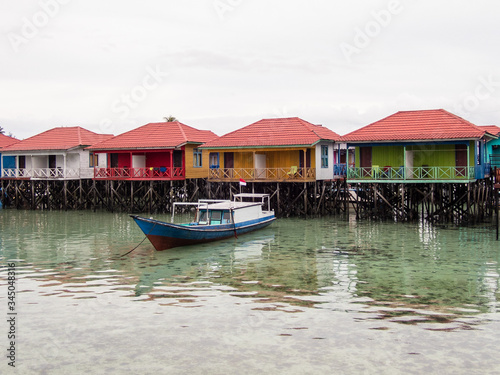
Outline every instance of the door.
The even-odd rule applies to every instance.
[[[266,155],[264,154],[255,154],[254,166],[255,168],[255,178],[260,179],[265,179],[266,177]]]
[[[399,177],[403,178],[403,173],[406,178],[414,178],[418,177],[418,173],[415,173],[414,166],[414,151],[412,150],[406,150],[405,153],[405,161],[404,172],[402,171],[400,176]]]
[[[360,147],[360,165],[362,173],[362,176],[370,176],[371,174],[372,160],[372,148],[370,147]]]
[[[306,164],[304,167],[304,151],[302,150],[299,151],[299,169],[298,173],[302,176],[308,176],[307,171],[304,170],[304,168],[310,168],[311,166],[311,150],[307,148],[305,160],[306,158]],[[303,175],[303,171],[305,172]]]
[[[26,169],[26,156],[22,155],[21,154],[18,158],[18,165],[19,163],[18,168],[21,169]]]
[[[55,169],[56,167],[56,155],[49,155],[48,158],[48,167],[51,169]]]
[[[235,168],[234,167],[234,153],[232,152],[228,152],[224,153],[224,168],[229,169]]]
[[[233,174],[234,162],[234,153],[232,152],[225,152],[224,155],[224,177],[227,177],[232,178]]]
[[[176,168],[182,168],[183,166],[183,151],[181,150],[174,150],[173,153],[173,167]]]
[[[339,163],[341,164],[345,164],[347,163],[346,156],[346,150],[340,150],[340,154]]]
[[[306,163],[305,167],[310,169],[311,165],[311,150],[309,149],[307,149],[306,154]],[[299,164],[300,168],[304,168],[304,152],[305,151],[301,150],[299,152]]]
[[[51,177],[58,177],[58,172],[56,165],[57,165],[56,160],[56,155],[49,155],[48,158],[48,168],[49,166],[48,175]]]
[[[467,145],[463,144],[456,144],[455,147],[455,156],[456,176],[459,177],[467,177]]]
[[[110,156],[110,168],[118,168],[118,154],[116,153],[111,153]]]

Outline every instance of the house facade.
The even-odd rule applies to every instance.
[[[122,134],[116,136],[87,148],[94,155],[99,156],[99,164],[94,167],[93,179],[122,180],[179,180],[195,178],[207,178],[209,167],[208,152],[201,150],[200,145],[216,137],[212,131],[199,130],[176,121],[170,122],[150,123]]]
[[[486,151],[489,162],[491,167],[494,168],[500,169],[500,138],[490,139],[486,144]],[[494,135],[499,138],[500,134],[500,127],[494,125],[490,126],[479,126],[483,129],[489,133]]]
[[[288,118],[264,119],[215,139],[200,147],[209,153],[209,180],[216,181],[238,181],[242,179],[246,181],[312,181],[334,179],[335,164],[339,161],[339,145],[335,143],[340,141],[341,137],[329,129],[319,125],[314,125],[299,118]]]
[[[98,162],[96,158],[92,157],[86,147],[111,137],[111,135],[98,134],[80,127],[57,127],[15,143],[2,149],[2,157],[4,161],[2,168],[2,178],[21,179],[61,180],[70,179],[84,179],[91,178],[93,174],[94,163]],[[7,157],[9,161],[5,162]]]
[[[402,111],[352,132],[343,137],[347,143],[349,152],[355,152],[355,163],[349,166],[347,173],[347,182],[466,182],[484,178],[488,175],[489,169],[487,142],[498,138],[488,131],[444,110]]]
[[[2,149],[6,147],[14,144],[19,142],[19,140],[12,137],[6,136],[4,134],[0,134],[0,175],[1,177],[1,172],[3,168],[10,169],[15,168],[15,161],[16,161],[14,156],[2,156]]]

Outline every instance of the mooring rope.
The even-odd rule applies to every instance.
[[[155,227],[157,223],[155,223],[151,229],[142,241],[136,246],[132,249],[126,253],[120,256],[120,258],[125,256],[129,254],[140,246],[148,237],[148,236],[152,231]]]

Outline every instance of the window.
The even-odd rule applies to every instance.
[[[210,223],[213,224],[221,224],[222,216],[222,211],[212,211],[211,214],[211,219]]]
[[[217,152],[212,152],[209,154],[209,158],[210,164],[209,162],[210,168],[219,168],[219,153]]]
[[[324,168],[328,168],[328,146],[326,145],[322,145],[321,148],[321,167]]]
[[[202,150],[196,148],[194,149],[193,150],[193,167],[202,167]]]
[[[207,210],[200,210],[199,213],[199,218],[198,223],[201,224],[208,224],[207,219],[208,214]]]
[[[98,166],[98,154],[90,153],[89,154],[89,167],[94,167]]]

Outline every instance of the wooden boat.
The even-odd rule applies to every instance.
[[[153,245],[158,251],[186,245],[198,244],[233,237],[268,226],[276,219],[274,213],[270,208],[269,194],[235,194],[233,201],[227,200],[201,200],[196,203],[174,203],[172,210],[172,223],[130,215]],[[193,222],[180,224],[174,224],[175,207],[183,205],[190,205],[196,208],[195,218]],[[267,204],[266,211],[262,208]],[[245,199],[252,199],[252,201],[245,201]]]

